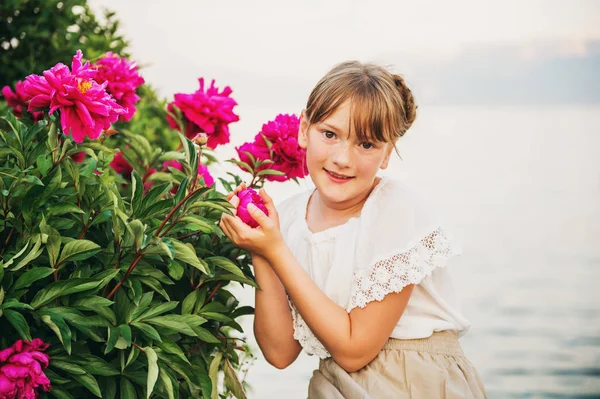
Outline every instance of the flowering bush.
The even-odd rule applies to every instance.
[[[166,152],[127,128],[126,120],[143,120],[143,116],[131,114],[136,96],[133,86],[142,81],[131,74],[126,77],[133,84],[119,87],[111,79],[124,75],[106,71],[98,78],[98,67],[84,61],[78,51],[70,69],[61,63],[40,75],[29,75],[17,90],[24,95],[11,104],[15,111],[0,119],[0,398],[33,397],[47,393],[57,398],[113,397],[219,398],[219,373],[224,375],[223,395],[246,396],[238,373],[246,367],[251,354],[242,339],[232,337],[234,331],[242,331],[237,319],[254,311],[251,307],[241,306],[229,289],[233,282],[255,286],[248,253],[234,246],[216,225],[223,212],[233,213],[224,193],[220,193],[206,166],[217,160],[205,148],[229,141],[228,123],[238,120],[229,88],[219,92],[213,85],[205,92],[203,85],[194,95],[179,95],[169,107],[168,119],[194,140],[170,130],[163,133],[180,137],[180,150]],[[133,69],[130,62],[108,54],[101,64]],[[242,180],[232,173],[230,180],[218,177],[227,192]],[[282,172],[262,167],[255,183],[262,184],[265,176]],[[24,113],[25,105],[30,112],[41,112],[36,123]],[[110,126],[122,116],[119,135]],[[256,162],[264,167],[274,161],[266,159]]]

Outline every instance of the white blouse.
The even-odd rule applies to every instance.
[[[399,292],[407,285],[416,284],[408,304],[390,337],[400,339],[426,338],[436,331],[453,330],[462,335],[469,329],[470,323],[460,312],[448,270],[444,267],[448,258],[459,253],[444,230],[422,207],[423,201],[402,182],[384,176],[370,194],[362,208],[360,216],[349,219],[346,223],[315,233],[311,232],[306,223],[306,209],[313,189],[287,199],[277,207],[280,218],[281,231],[285,241],[303,268],[326,295],[349,312],[356,307],[364,308],[369,302],[382,300],[388,293]],[[323,358],[331,357],[329,353],[313,334],[292,302],[290,300],[294,326],[294,338],[299,341],[306,353]]]

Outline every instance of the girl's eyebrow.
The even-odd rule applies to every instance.
[[[338,133],[342,131],[343,130],[338,127],[337,127],[334,125],[324,122],[322,122],[321,125],[335,132],[339,132]]]

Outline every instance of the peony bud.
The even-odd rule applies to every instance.
[[[253,188],[249,188],[240,191],[237,195],[240,200],[236,215],[246,224],[253,228],[258,227],[258,223],[250,215],[247,206],[251,203],[264,212],[268,217],[268,211],[261,197]]]
[[[203,146],[207,144],[208,140],[208,136],[206,133],[200,132],[202,133],[198,133],[192,140],[192,142],[200,146]]]

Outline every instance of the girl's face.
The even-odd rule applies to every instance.
[[[351,103],[347,100],[326,119],[310,126],[303,111],[300,124],[299,145],[307,149],[306,160],[309,173],[322,199],[332,204],[353,206],[357,200],[364,200],[373,186],[377,171],[387,167],[393,146],[389,143],[378,143],[360,142],[354,132],[350,133],[350,119]]]

